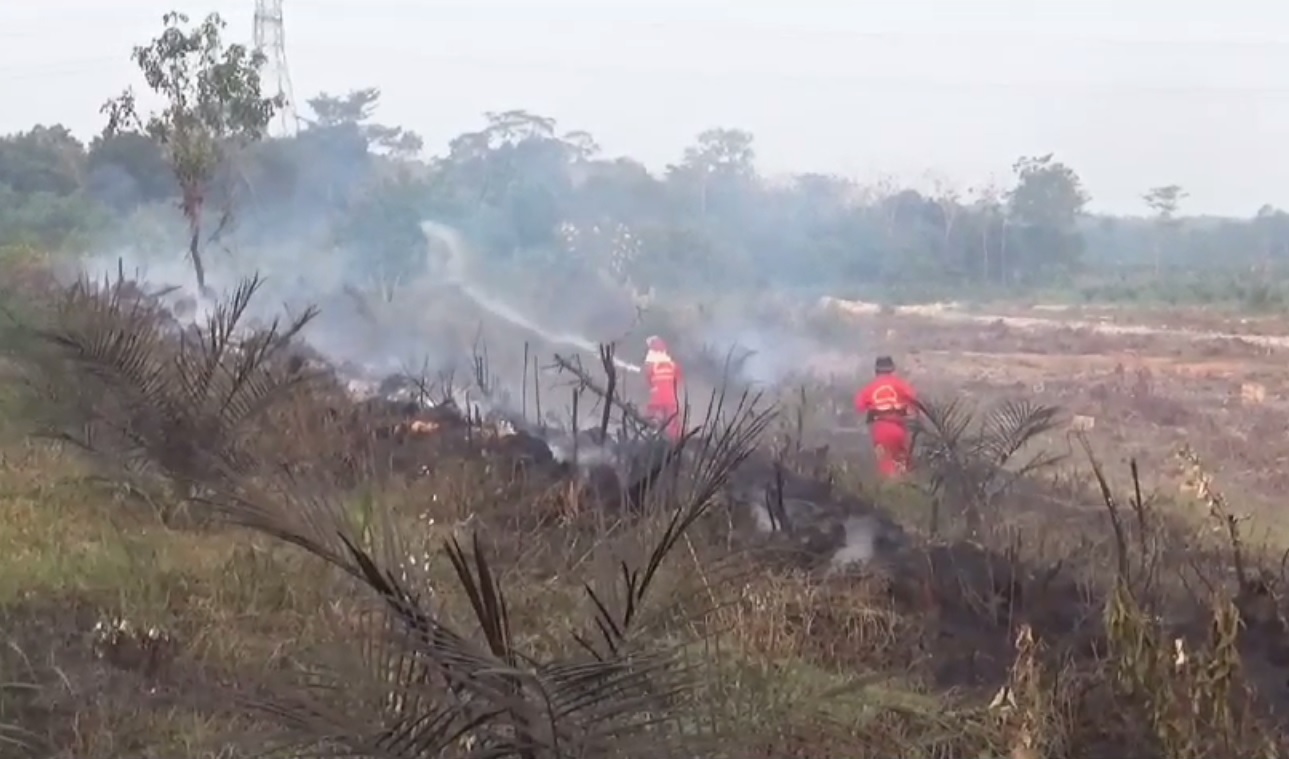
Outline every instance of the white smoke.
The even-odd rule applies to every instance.
[[[830,563],[834,571],[857,565],[862,565],[871,561],[876,552],[876,543],[881,529],[875,517],[871,516],[851,517],[844,521],[844,543],[833,556]]]
[[[540,336],[549,343],[571,347],[591,353],[597,352],[598,346],[592,341],[583,336],[553,330],[522,313],[496,294],[488,291],[485,284],[472,277],[469,268],[469,249],[459,232],[444,224],[431,221],[422,222],[422,230],[430,244],[439,243],[447,254],[446,280],[457,287],[478,306],[495,316],[517,327]],[[615,358],[614,363],[621,369],[637,373],[641,371],[641,366]]]
[[[591,444],[580,440],[576,450],[577,463],[581,466],[588,467],[615,463],[618,457],[606,446]],[[554,459],[560,463],[571,463],[574,455],[574,447],[572,439],[552,438],[545,441]]]

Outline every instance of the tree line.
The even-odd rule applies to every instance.
[[[1075,169],[1051,154],[1018,158],[1006,183],[964,189],[939,181],[931,191],[825,174],[801,174],[779,182],[757,172],[755,136],[733,127],[705,130],[664,173],[652,173],[632,158],[604,156],[590,133],[566,130],[551,118],[519,109],[485,115],[481,128],[454,138],[444,155],[425,159],[421,137],[407,129],[378,123],[379,88],[308,98],[298,135],[270,139],[267,127],[285,104],[260,86],[261,55],[224,39],[224,24],[216,14],[197,22],[171,12],[160,35],[132,52],[146,88],[161,96],[161,108],[143,114],[131,89],[104,105],[104,130],[85,145],[62,125],[42,125],[0,138],[0,248],[77,253],[113,244],[137,244],[152,218],[179,225],[165,243],[181,238],[201,280],[203,248],[216,243],[250,245],[306,241],[320,255],[339,255],[355,272],[392,282],[415,273],[427,260],[420,222],[432,219],[460,229],[476,250],[493,260],[574,276],[593,271],[643,289],[700,292],[713,286],[861,293],[879,290],[917,294],[1028,290],[1084,282],[1085,294],[1123,295],[1144,287],[1211,286],[1214,272],[1263,288],[1289,260],[1289,214],[1268,205],[1246,219],[1186,218],[1184,188],[1165,184],[1142,193],[1149,214],[1132,218],[1088,214],[1090,194]]]

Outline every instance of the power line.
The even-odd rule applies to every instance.
[[[572,60],[499,60],[487,56],[434,53],[413,53],[402,57],[438,64],[479,70],[583,74],[670,75],[709,79],[752,78],[756,79],[839,83],[870,91],[947,92],[999,92],[1064,93],[1079,92],[1109,95],[1160,95],[1193,98],[1281,98],[1289,96],[1289,86],[1165,84],[1047,80],[1016,81],[956,80],[922,76],[906,76],[839,72],[792,72],[776,71],[693,69],[666,65],[640,66]],[[257,0],[257,34],[255,44],[270,58],[263,79],[271,83],[293,104],[293,90],[289,71],[286,67],[284,33],[281,23],[281,0]],[[100,69],[104,66],[128,62],[128,55],[115,56],[0,67],[0,82],[61,78]],[[283,112],[288,131],[297,122],[293,112]],[[337,51],[337,45],[327,45],[324,52],[333,57]]]
[[[9,81],[34,80],[81,75],[91,71],[101,70],[105,66],[113,64],[128,63],[128,58],[123,56],[113,56],[63,61],[36,65],[26,64],[9,67],[0,66],[0,81]]]
[[[647,36],[649,30],[755,31],[782,37],[823,37],[861,41],[928,42],[958,46],[974,43],[1020,42],[1043,46],[1064,43],[1076,45],[1143,47],[1195,47],[1251,49],[1260,48],[1289,49],[1289,37],[1259,35],[1255,36],[1177,36],[1157,35],[1137,37],[1120,34],[1070,32],[1059,30],[1063,19],[1053,18],[1043,29],[954,29],[950,30],[848,29],[837,26],[824,27],[736,18],[716,18],[660,19],[652,13],[633,18],[619,14],[616,25],[631,28],[635,36]],[[318,12],[328,16],[360,9],[368,16],[384,13],[404,13],[411,7],[424,8],[419,1],[364,0],[360,2],[341,0],[312,0],[298,10],[305,13]],[[546,24],[563,28],[585,26],[603,29],[604,24],[579,10],[566,16],[558,12],[543,14]],[[83,20],[88,16],[98,30],[110,18],[125,19],[126,15],[106,4],[93,4],[70,10]],[[0,31],[0,39],[21,39],[47,35],[10,28]],[[457,6],[438,10],[459,11],[471,6],[463,3]],[[1194,26],[1202,27],[1205,22],[1197,20]],[[520,18],[517,23],[529,24]]]
[[[642,66],[567,60],[499,60],[483,56],[434,53],[408,53],[402,58],[481,70],[551,73],[648,75],[672,75],[689,79],[722,79],[751,78],[762,81],[780,80],[798,82],[836,82],[872,91],[885,90],[926,91],[1016,91],[1036,93],[1075,92],[1133,95],[1157,94],[1190,97],[1200,96],[1275,97],[1289,96],[1289,86],[1258,86],[1211,84],[1174,85],[1116,81],[1108,82],[1057,80],[1004,81],[974,80],[957,80],[923,76],[907,76],[836,71],[823,72],[770,70],[695,68],[671,66]],[[318,49],[334,56],[337,51],[336,45]]]
[[[422,61],[482,70],[553,73],[650,75],[669,74],[689,78],[785,80],[821,82],[827,81],[850,85],[865,91],[906,91],[910,92],[983,91],[1026,92],[1038,94],[1079,92],[1110,95],[1169,95],[1181,97],[1209,97],[1278,98],[1289,97],[1289,86],[1179,85],[1114,82],[1082,82],[1063,80],[997,81],[975,80],[965,81],[924,77],[835,72],[791,72],[773,71],[689,69],[677,67],[646,67],[550,60],[518,60],[502,61],[476,56],[424,53],[407,56]],[[0,68],[0,81],[35,80],[71,76],[100,69],[105,65],[124,62],[125,58],[114,56],[53,63],[34,67],[27,65]],[[325,50],[333,55],[337,48],[330,46]],[[274,81],[274,77],[266,75],[265,81]]]

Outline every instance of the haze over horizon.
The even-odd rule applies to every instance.
[[[1263,34],[1289,19],[1289,11],[1245,0],[1215,6],[1191,0],[1166,5],[1160,0],[1048,0],[912,0],[890,5],[853,5],[807,0],[788,5],[761,0],[566,1],[288,0],[285,7],[287,52],[297,100],[376,85],[383,92],[379,121],[411,128],[425,137],[427,155],[443,153],[450,138],[483,125],[483,112],[520,108],[555,118],[562,129],[590,131],[608,155],[628,155],[657,170],[676,160],[699,131],[716,126],[743,128],[755,134],[759,167],[767,175],[809,171],[842,174],[867,182],[885,174],[916,183],[929,172],[964,190],[993,178],[1005,184],[1016,157],[1053,152],[1082,176],[1096,211],[1144,214],[1143,192],[1153,186],[1178,183],[1190,193],[1182,212],[1249,216],[1265,203],[1289,208],[1289,156],[1280,150],[1280,135],[1289,130],[1289,88],[1275,78],[1289,66],[1289,37]],[[160,15],[175,8],[197,19],[217,11],[229,22],[228,41],[250,40],[254,1],[215,0],[184,4],[169,0],[48,0],[0,7],[0,81],[17,107],[0,112],[0,134],[60,122],[86,140],[102,128],[101,102],[142,81],[128,54],[160,32]]]

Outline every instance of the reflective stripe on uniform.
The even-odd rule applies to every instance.
[[[891,385],[882,385],[875,389],[872,395],[872,409],[876,412],[904,411],[906,406],[903,402],[897,389]]]

